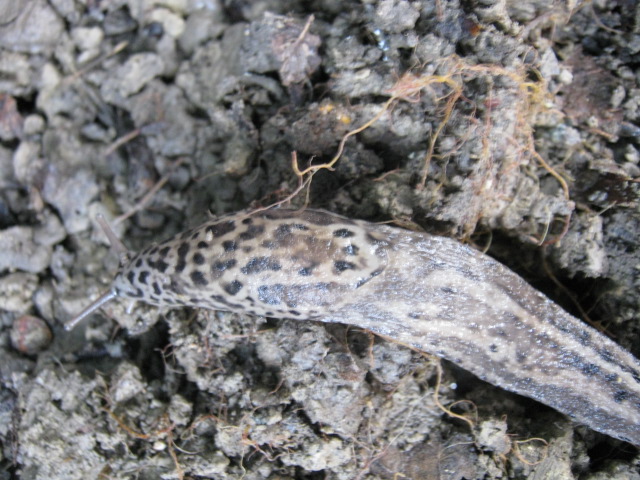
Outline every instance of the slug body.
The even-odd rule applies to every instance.
[[[640,446],[640,362],[617,344],[570,315],[494,259],[450,239],[345,218],[320,211],[272,210],[253,214],[243,213],[215,220],[137,253],[121,267],[110,291],[75,319],[83,318],[102,303],[116,296],[128,297],[159,306],[184,306],[240,312],[282,318],[344,323],[367,329],[415,348],[448,359],[490,383],[542,402],[595,430]]]

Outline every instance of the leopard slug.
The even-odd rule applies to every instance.
[[[126,297],[159,306],[184,306],[239,312],[290,319],[335,322],[358,326],[412,347],[448,359],[490,383],[544,403],[592,429],[640,446],[640,361],[611,340],[570,315],[497,261],[451,239],[346,218],[322,211],[274,209],[257,213],[241,213],[214,220],[133,255],[123,251],[121,265],[109,291],[66,325],[68,329],[114,297]],[[111,232],[111,243],[124,248]]]

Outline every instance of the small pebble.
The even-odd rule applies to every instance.
[[[35,355],[48,347],[52,339],[52,334],[46,322],[38,317],[27,315],[23,315],[14,321],[10,335],[11,343],[14,349],[22,353],[29,355]]]

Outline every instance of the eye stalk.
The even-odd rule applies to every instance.
[[[87,307],[79,314],[64,324],[65,330],[69,331],[76,327],[79,323],[95,311],[108,302],[112,300],[118,296],[115,288],[104,293],[97,299],[91,304]]]
[[[120,268],[129,263],[131,255],[130,251],[126,247],[117,237],[107,222],[102,214],[97,214],[96,219],[108,240],[112,249],[119,257]],[[114,285],[112,288],[104,293],[81,312],[70,320],[64,323],[64,328],[69,331],[76,327],[79,323],[95,311],[105,304],[118,296],[118,292]]]
[[[126,247],[118,238],[113,231],[102,214],[96,215],[96,220],[100,226],[108,240],[111,248],[119,257],[119,263],[120,267],[124,266],[125,264],[129,262],[131,253]]]

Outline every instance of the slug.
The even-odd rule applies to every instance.
[[[160,244],[153,244],[137,254],[129,254],[101,220],[113,246],[120,249],[122,263],[109,291],[65,325],[69,329],[113,297],[125,297],[164,307],[186,306],[300,320],[344,323],[366,329],[414,348],[446,358],[492,384],[546,404],[595,430],[640,447],[640,361],[604,335],[570,315],[503,265],[488,256],[450,239],[346,218],[322,211],[277,209],[252,213],[239,213],[208,222]]]

